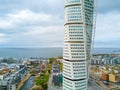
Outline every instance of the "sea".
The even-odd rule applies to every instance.
[[[19,58],[27,58],[34,57],[43,58],[56,57],[64,55],[63,54],[63,48],[59,47],[60,48],[55,47],[57,48],[0,48],[0,58],[6,58],[10,57]],[[120,53],[120,48],[94,48],[92,52],[94,54],[107,54],[116,53]]]

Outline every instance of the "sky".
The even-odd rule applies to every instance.
[[[49,47],[62,47],[63,45],[64,22],[64,0],[0,0],[0,48],[26,48]],[[113,0],[97,0],[97,17],[95,39],[94,43],[95,47],[105,47],[120,48],[120,22],[120,0],[115,0],[113,3]]]

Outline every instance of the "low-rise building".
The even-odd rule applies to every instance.
[[[93,55],[93,56],[91,60],[91,64],[94,65],[107,65],[105,64],[111,65],[115,65],[120,64],[120,57],[116,55],[113,56],[109,54],[97,54]]]
[[[102,72],[102,76],[101,79],[105,81],[108,81],[109,78],[108,73]]]
[[[119,81],[119,76],[113,74],[109,74],[109,80],[110,82],[114,82],[114,83]]]
[[[16,72],[12,70],[10,71],[8,72],[10,73],[6,73],[2,75],[0,75],[0,90],[16,90],[18,86],[18,83],[25,78],[25,77],[27,73],[27,68],[24,66],[21,67],[20,65],[20,68],[16,70]]]
[[[53,64],[52,71],[52,81],[53,83],[58,85],[59,84],[59,80],[60,70],[60,66],[57,64]]]
[[[114,66],[110,66],[106,65],[108,66],[102,68],[101,70],[102,74],[101,79],[105,81],[109,81],[115,83],[115,82],[119,82],[120,80],[120,66],[118,65]]]

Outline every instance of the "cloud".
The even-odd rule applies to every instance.
[[[3,47],[35,47],[52,46],[50,47],[57,46],[62,46],[63,39],[64,23],[64,0],[0,0],[0,34],[1,32],[0,41],[0,46]],[[95,46],[98,47],[109,47],[119,47],[120,32],[119,31],[120,26],[119,22],[120,14],[120,9],[119,4],[120,6],[120,0],[115,0],[113,3],[113,0],[98,0],[98,14],[97,27],[95,41]]]
[[[61,44],[63,40],[63,30],[62,26],[49,26],[45,28],[46,27],[42,27],[41,26],[37,27],[33,27],[30,29],[29,30],[29,31],[21,33],[19,36],[15,35],[11,35],[16,37],[17,38],[12,37],[13,39],[12,38],[13,42],[16,42],[21,44],[18,46],[23,46],[27,44],[28,46],[33,47],[50,47],[57,46],[61,46]]]
[[[59,16],[55,15],[57,16],[52,16],[54,15],[38,12],[39,13],[29,10],[21,10],[19,11],[18,11],[14,13],[8,13],[5,17],[1,19],[0,24],[0,29],[3,29],[10,28],[8,29],[12,28],[26,28],[28,25],[28,27],[41,26],[57,25],[58,25],[63,23],[63,19],[62,21]],[[14,29],[12,30],[14,33]],[[15,30],[19,31],[17,29]]]
[[[2,26],[0,26],[1,32],[6,33],[9,40],[10,46],[15,47],[46,47],[60,46],[63,40],[63,21],[60,17],[56,15],[57,16],[50,15],[52,14],[47,14],[39,12],[34,12],[30,10],[21,10],[19,11],[14,13],[10,13],[6,15],[6,16],[2,21],[7,22],[2,24],[4,25]],[[6,24],[8,21],[9,23],[8,27]],[[1,24],[2,22],[0,21],[0,22]]]
[[[7,39],[5,34],[1,33],[0,34],[0,44],[3,44],[8,42],[8,39]]]
[[[98,10],[99,13],[107,13],[115,11],[120,12],[120,0],[114,0],[116,1],[110,0],[97,0]]]
[[[37,27],[39,26],[43,27],[43,26],[45,27],[53,25],[55,26],[60,25],[62,25],[63,21],[64,20],[60,19],[60,16],[56,15],[57,16],[52,16],[54,15],[39,12],[35,12],[27,9],[28,10],[22,10],[12,13],[8,13],[7,16],[6,14],[4,18],[1,18],[0,22],[0,26],[1,32],[13,33],[20,32],[24,31],[24,32],[28,29],[33,27]]]
[[[12,22],[5,20],[0,20],[0,29],[5,29],[9,27],[9,28],[12,27]]]
[[[0,11],[2,11],[2,13],[5,13],[17,11],[27,9],[29,9],[36,12],[41,12],[51,14],[57,15],[58,14],[59,15],[61,13],[65,13],[63,12],[64,8],[64,0],[9,0],[11,1],[7,0],[3,0],[1,1],[0,2]]]
[[[120,39],[120,22],[119,20],[120,16],[120,12],[109,12],[111,13],[102,14],[98,14],[97,24],[96,28],[95,43],[96,43],[95,45],[99,47],[101,46],[110,47],[114,46],[119,47],[120,43],[118,43]]]
[[[26,22],[24,23],[28,22],[26,23],[31,22],[46,22],[50,20],[51,18],[51,16],[43,13],[36,13],[29,10],[22,10],[16,13],[8,14],[7,17],[11,19],[14,19],[12,20],[16,23],[17,21],[18,23],[21,22],[21,23]]]

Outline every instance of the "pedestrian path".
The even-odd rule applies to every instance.
[[[55,86],[52,82],[52,76],[50,76],[49,79],[48,86],[48,90],[63,90],[62,87],[63,86]]]

